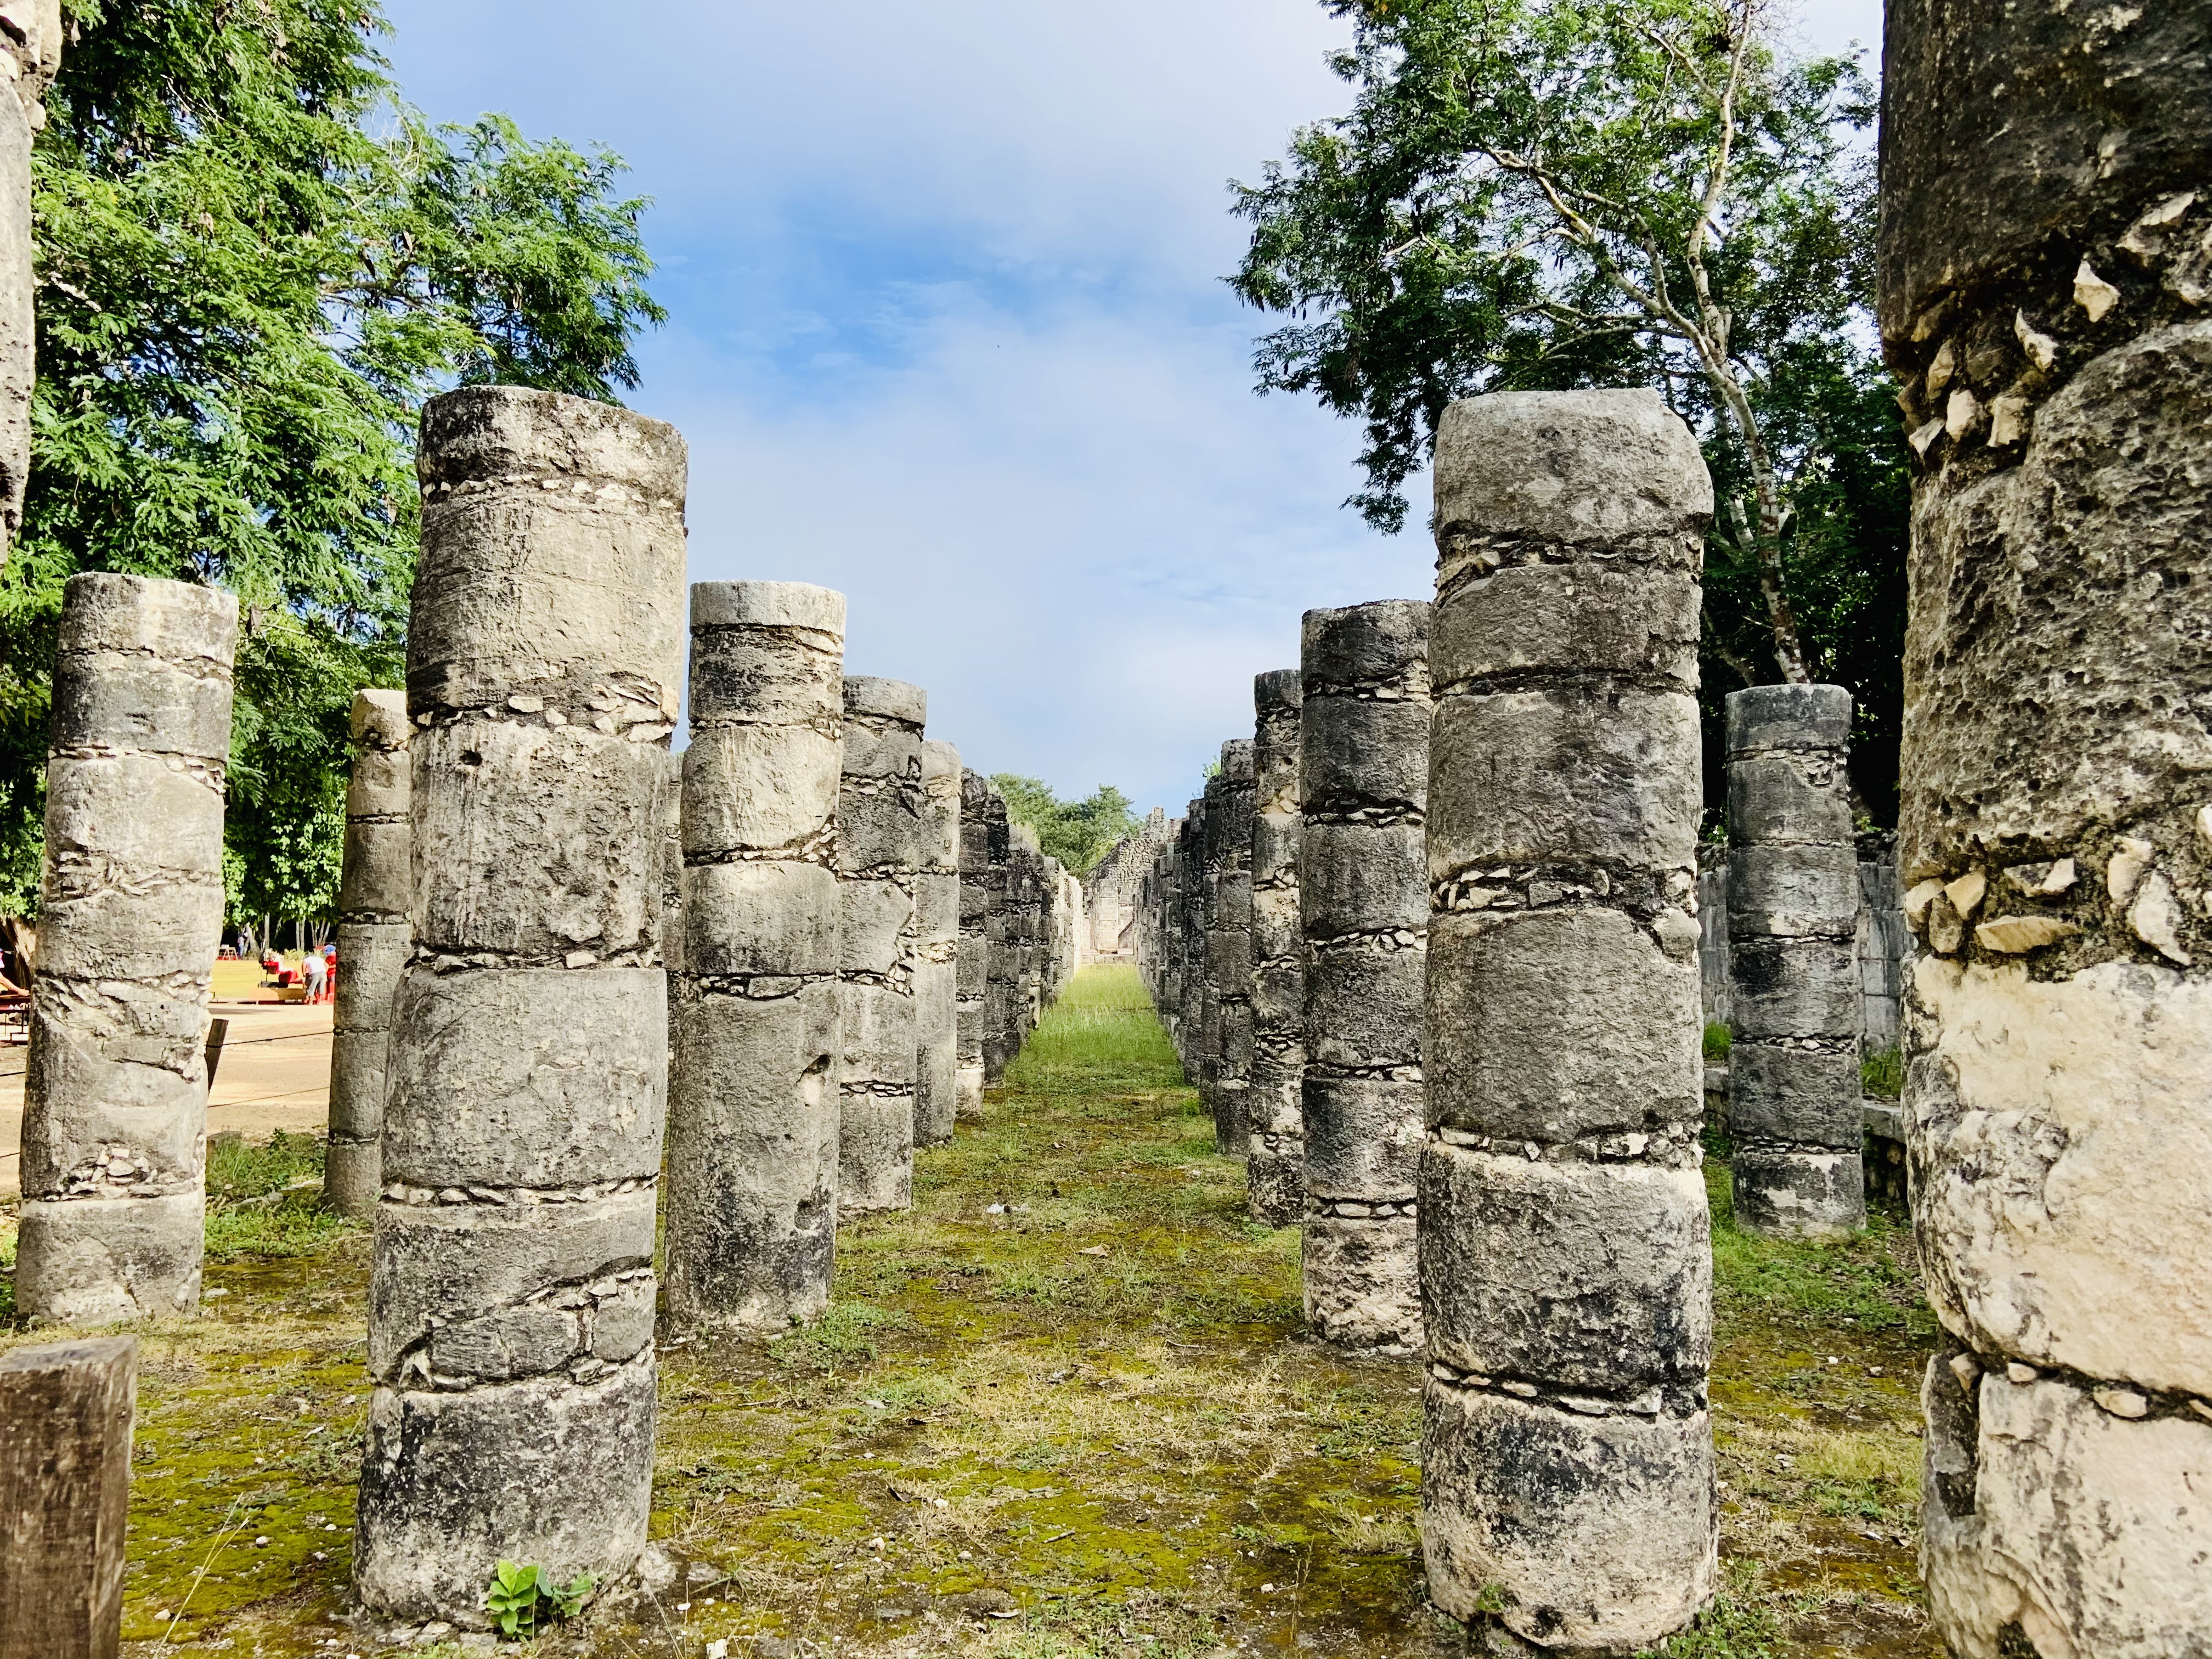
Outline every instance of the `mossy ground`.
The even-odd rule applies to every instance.
[[[654,1533],[685,1569],[675,1589],[586,1617],[520,1652],[692,1657],[722,1638],[732,1655],[970,1651],[1018,1659],[1204,1654],[1219,1647],[1384,1656],[1456,1653],[1463,1638],[1426,1605],[1414,1532],[1419,1365],[1341,1358],[1301,1334],[1297,1236],[1247,1221],[1241,1164],[1219,1156],[1131,969],[1085,972],[956,1144],[918,1159],[915,1208],[843,1230],[835,1309],[820,1324],[775,1344],[665,1342]],[[361,1427],[367,1236],[311,1208],[313,1146],[221,1149],[205,1318],[144,1327],[125,1652],[369,1655],[394,1646],[341,1622]],[[1704,1626],[1668,1646],[1677,1656],[1931,1655],[1913,1568],[1918,1464],[1914,1380],[1932,1330],[1913,1284],[1908,1238],[1890,1222],[1836,1247],[1774,1245],[1728,1228],[1724,1158],[1714,1160],[1719,1341],[1714,1375],[1729,1589]],[[41,1338],[9,1328],[0,1346]]]

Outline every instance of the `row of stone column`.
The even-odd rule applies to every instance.
[[[1305,1310],[1316,1334],[1351,1349],[1425,1356],[1423,1539],[1437,1604],[1539,1648],[1626,1651],[1684,1626],[1711,1592],[1717,1550],[1709,1416],[1711,1256],[1704,1184],[1695,851],[1702,808],[1696,669],[1701,552],[1711,489],[1692,434],[1649,392],[1486,397],[1452,407],[1437,448],[1438,585],[1433,603],[1397,599],[1307,613],[1298,667],[1258,677],[1252,740],[1236,739],[1139,885],[1139,963],[1227,1152],[1246,1151],[1254,1216],[1302,1224]],[[1765,888],[1739,908],[1765,919],[1790,987],[1818,976],[1825,850],[1840,781],[1832,702],[1815,696],[1820,750],[1772,716],[1743,756],[1820,805],[1808,828],[1767,790],[1767,818],[1744,846],[1776,844]],[[1776,1132],[1740,1157],[1800,1194],[1807,1136]],[[1803,989],[1778,1000],[1771,1044],[1830,1054],[1829,1027],[1802,1018]]]
[[[362,692],[353,708],[327,1200],[375,1222],[368,1352],[373,1395],[354,1560],[357,1593],[377,1611],[481,1626],[483,1588],[501,1557],[607,1579],[643,1547],[653,1440],[657,1220],[670,1316],[684,1325],[751,1333],[784,1329],[827,1305],[839,1216],[909,1205],[915,1149],[949,1141],[963,1083],[980,1098],[983,1042],[1009,1058],[1074,969],[1080,890],[944,743],[926,742],[920,689],[844,673],[844,598],[801,583],[707,583],[684,588],[685,447],[665,423],[559,394],[480,386],[433,401],[422,420],[422,527],[405,692]],[[28,1067],[17,1302],[33,1319],[82,1325],[197,1310],[201,1255],[209,986],[222,919],[222,833],[237,605],[192,583],[84,574],[68,586],[56,669],[41,944]],[[969,869],[963,796],[997,811]],[[1007,987],[998,1027],[974,1019],[987,969]],[[670,756],[689,647],[690,744]]]

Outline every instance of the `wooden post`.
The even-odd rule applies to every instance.
[[[0,1659],[115,1659],[118,1648],[137,1360],[137,1339],[121,1336],[26,1347],[0,1357]]]

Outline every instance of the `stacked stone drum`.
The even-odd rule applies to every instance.
[[[422,544],[409,632],[414,950],[395,1011],[369,1310],[368,1367],[374,1384],[355,1546],[356,1591],[379,1613],[483,1628],[485,1589],[501,1559],[535,1563],[558,1583],[586,1572],[603,1582],[630,1569],[647,1540],[656,1401],[654,1237],[668,1048],[660,932],[665,763],[683,670],[685,452],[673,428],[612,407],[539,391],[476,386],[433,400],[422,417]]]

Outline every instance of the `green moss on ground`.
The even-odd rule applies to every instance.
[[[1132,970],[1086,969],[953,1146],[920,1156],[911,1212],[862,1218],[841,1235],[836,1304],[822,1322],[775,1343],[665,1342],[653,1534],[688,1569],[678,1586],[639,1608],[604,1610],[517,1653],[696,1656],[718,1638],[740,1659],[799,1638],[849,1653],[957,1650],[1016,1658],[1195,1656],[1222,1646],[1401,1656],[1461,1651],[1462,1637],[1426,1605],[1415,1534],[1419,1368],[1412,1361],[1346,1360],[1301,1335],[1297,1237],[1247,1219],[1241,1164],[1220,1156]],[[125,1628],[131,1654],[394,1652],[333,1621],[342,1610],[366,1388],[361,1366],[368,1237],[313,1206],[319,1143],[290,1136],[273,1146],[215,1149],[207,1317],[146,1327]],[[1929,1331],[1904,1233],[1886,1224],[1838,1246],[1749,1240],[1726,1225],[1725,1152],[1713,1162],[1718,1347],[1714,1378],[1729,1589],[1698,1628],[1666,1646],[1674,1659],[1757,1659],[1787,1654],[1932,1655],[1911,1567],[1918,1448],[1913,1382]]]

